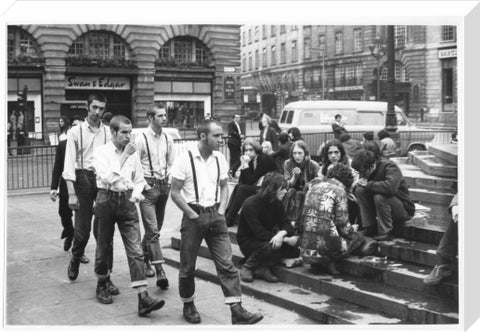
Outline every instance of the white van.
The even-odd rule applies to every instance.
[[[328,100],[322,101],[300,101],[287,104],[281,114],[278,123],[282,130],[297,126],[307,142],[310,133],[311,134],[324,133],[324,140],[333,139],[332,124],[334,121],[335,115],[340,114],[347,130],[351,133],[352,138],[361,139],[362,135],[365,131],[374,131],[375,137],[377,139],[376,133],[385,127],[385,122],[388,104],[384,102],[360,101]],[[412,150],[426,150],[426,142],[431,142],[434,136],[429,130],[419,128],[414,126],[399,107],[395,105],[395,111],[397,122],[397,131],[400,135],[401,146],[400,153],[403,155]],[[311,146],[317,143],[310,142],[309,147],[313,153],[317,150],[318,146]],[[407,136],[404,132],[408,132]]]

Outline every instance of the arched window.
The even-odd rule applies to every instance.
[[[33,59],[39,59],[39,49],[36,42],[30,34],[24,30],[20,28],[16,27],[8,27],[8,58],[9,62],[20,60]]]
[[[68,63],[72,65],[97,65],[119,67],[133,67],[134,63],[128,49],[128,45],[120,37],[113,33],[105,31],[90,31],[77,38],[70,48],[68,54]]]
[[[160,48],[158,64],[165,66],[188,65],[195,65],[205,67],[211,67],[213,60],[211,53],[205,44],[196,38],[185,36],[181,36],[169,40]]]
[[[403,65],[400,62],[396,61],[395,64],[395,80],[401,82],[409,82],[409,76],[407,71]],[[388,69],[385,65],[381,70],[381,75],[380,80],[385,81],[387,80]]]

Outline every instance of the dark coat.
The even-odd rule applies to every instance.
[[[228,143],[227,143],[229,147],[240,148],[241,144],[241,137],[237,127],[234,121],[233,121],[228,124]]]
[[[283,206],[282,202],[276,199],[272,202],[268,202],[257,193],[245,200],[240,213],[239,224],[237,234],[237,241],[241,250],[245,257],[249,256],[255,251],[262,247],[267,241],[267,244],[278,231],[283,230],[287,231],[287,236],[293,235],[294,230],[288,219],[287,215]]]
[[[290,153],[292,142],[288,141],[284,144],[280,144],[278,150],[274,152],[274,153],[270,155],[275,159],[277,166],[278,171],[283,174],[284,170],[284,164],[286,160],[290,158]]]
[[[334,134],[334,138],[337,139],[339,139],[341,134],[349,132],[345,129],[345,127],[340,125],[335,122],[332,125],[332,130]]]
[[[249,163],[249,167],[242,170],[239,179],[239,184],[253,185],[263,176],[269,172],[275,171],[277,169],[275,161],[271,156],[261,153],[257,157],[257,166],[255,170],[253,168],[253,159]]]
[[[66,147],[67,140],[62,140],[64,141],[60,141],[56,149],[55,161],[54,164],[52,173],[51,190],[55,190],[60,187],[60,192],[65,187],[66,189],[66,184],[64,179],[62,177],[64,167],[64,163]]]
[[[262,144],[264,140],[263,137],[265,129],[267,132],[265,141],[267,141],[271,142],[273,151],[276,151],[278,147],[278,142],[277,133],[275,129],[271,126],[269,126],[264,128],[263,128],[260,133],[260,144]]]
[[[415,213],[415,206],[409,195],[409,189],[400,169],[395,162],[387,160],[381,160],[376,162],[376,170],[368,177],[368,182],[365,188],[376,194],[380,194],[388,196],[396,196],[401,200],[407,213],[412,217]]]

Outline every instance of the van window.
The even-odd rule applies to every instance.
[[[281,115],[280,122],[280,123],[284,123],[288,112],[287,110],[284,110]]]
[[[293,119],[294,111],[292,110],[293,111],[289,111],[287,117],[286,122],[287,124],[291,124]]]

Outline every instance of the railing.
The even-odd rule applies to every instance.
[[[46,145],[37,146],[32,145],[27,147],[12,147],[8,148],[9,156],[7,160],[7,190],[39,188],[49,187],[55,158],[56,146]],[[435,144],[450,144],[453,131],[447,130],[439,130],[437,131],[428,131],[400,132],[400,140],[402,147],[406,146],[414,141],[427,142]],[[323,143],[333,138],[333,133],[321,133],[319,134],[304,134],[303,137],[309,147],[310,152],[313,156],[317,155],[318,149]],[[198,144],[196,139],[183,139],[175,141],[175,150],[177,155]],[[227,137],[224,137],[224,142],[219,151],[224,154],[227,160],[229,160],[229,152],[227,144]],[[349,132],[352,138],[361,140],[364,132]],[[258,138],[258,135],[249,137]]]

